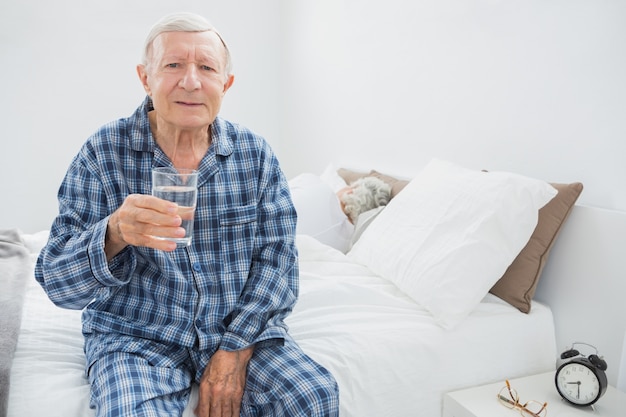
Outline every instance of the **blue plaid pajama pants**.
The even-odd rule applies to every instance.
[[[120,337],[103,341],[101,337],[87,338],[86,349],[89,366],[88,374],[91,385],[91,407],[96,409],[96,416],[118,417],[149,416],[159,417],[168,416],[181,416],[189,400],[192,381],[199,382],[211,354],[177,346],[168,346],[148,340]],[[339,413],[338,386],[329,372],[306,355],[292,339],[286,339],[284,345],[267,345],[256,348],[248,366],[248,374],[241,409],[241,417],[274,416],[296,417],[301,416],[336,417]]]

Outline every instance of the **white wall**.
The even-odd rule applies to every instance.
[[[2,199],[0,210],[0,228],[18,227],[27,233],[49,228],[57,209],[56,192],[69,163],[87,137],[103,124],[111,120],[130,115],[143,99],[143,92],[135,71],[145,36],[154,22],[167,13],[181,10],[197,12],[209,18],[220,30],[232,49],[237,78],[224,103],[223,114],[249,126],[266,136],[270,142],[278,140],[280,85],[276,68],[280,67],[281,8],[278,0],[205,1],[179,0],[175,2],[164,0],[139,1],[29,0],[3,0],[0,4],[0,78],[2,85],[0,97],[0,168]]]
[[[343,164],[412,175],[434,155],[476,168],[511,170],[553,181],[583,181],[586,187],[580,202],[596,206],[626,210],[626,116],[626,1],[553,0],[384,0],[319,0],[314,2],[300,1],[291,6],[287,49],[288,117],[290,122],[283,138],[291,156],[285,163],[289,174],[305,169],[318,172],[329,157]]]
[[[28,232],[48,228],[56,210],[56,191],[69,161],[82,143],[101,123],[130,114],[144,96],[134,72],[143,40],[151,24],[168,11],[193,10],[211,18],[229,42],[235,58],[236,82],[225,101],[223,114],[258,131],[272,143],[289,177],[303,171],[319,172],[329,162],[411,176],[434,155],[472,167],[509,170],[553,181],[583,181],[585,187],[580,203],[626,211],[626,193],[621,180],[626,177],[626,30],[626,2],[619,0],[386,0],[351,0],[189,1],[132,1],[30,0],[4,0],[0,5],[0,78],[4,84],[0,101],[0,173],[5,204],[0,208],[0,228],[19,227]]]

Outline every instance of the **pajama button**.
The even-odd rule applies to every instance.
[[[193,264],[193,267],[194,271],[199,272],[201,272],[202,268],[200,263],[197,263]]]

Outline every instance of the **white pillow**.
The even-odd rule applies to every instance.
[[[379,207],[369,210],[360,214],[359,215],[356,222],[354,226],[354,231],[352,235],[350,246],[351,247],[353,246],[363,233],[376,218],[381,211],[386,207],[384,206],[379,206]]]
[[[545,182],[510,173],[472,171],[447,162],[435,159],[430,162],[387,206],[361,236],[349,253],[349,257],[394,283],[417,302],[430,311],[438,324],[445,328],[453,328],[471,312],[505,271],[528,241],[537,223],[539,209],[556,195],[556,190]]]
[[[345,253],[349,247],[354,227],[343,211],[336,193],[318,176],[310,173],[305,173],[297,176],[289,181],[289,185],[293,202],[297,212],[298,216],[296,233],[309,235],[321,242]]]
[[[346,187],[348,185],[345,181],[338,173],[338,168],[333,164],[329,164],[324,170],[320,176],[320,179],[326,183],[335,193],[341,189]]]

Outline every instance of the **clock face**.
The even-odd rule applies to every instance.
[[[560,367],[557,372],[556,381],[556,385],[559,392],[566,400],[578,405],[588,405],[593,403],[601,396],[601,388],[599,379],[593,371],[588,367],[582,364],[573,362],[575,363],[568,363]]]

